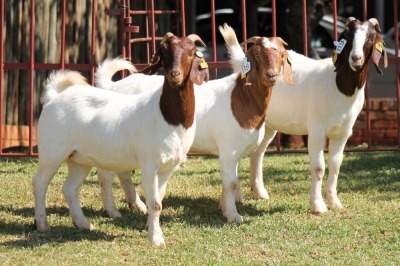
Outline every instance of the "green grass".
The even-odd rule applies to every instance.
[[[321,216],[312,215],[309,210],[309,186],[308,158],[306,154],[286,155],[269,155],[264,157],[264,177],[271,199],[267,201],[253,200],[249,185],[249,159],[242,159],[240,166],[241,186],[245,201],[237,206],[244,219],[243,224],[228,224],[218,207],[221,190],[218,161],[214,158],[192,157],[171,178],[163,204],[161,224],[166,242],[166,248],[155,248],[149,244],[145,227],[147,216],[128,209],[118,181],[114,181],[114,197],[123,217],[115,220],[103,216],[98,182],[94,170],[81,187],[80,197],[85,215],[96,227],[95,231],[80,230],[73,227],[61,190],[66,174],[66,168],[62,167],[49,187],[47,199],[47,212],[52,230],[47,233],[33,231],[33,198],[30,179],[36,171],[37,159],[21,158],[0,158],[0,265],[193,265],[400,265],[400,152],[375,152],[370,153],[346,153],[338,185],[339,197],[346,208],[338,211],[329,211]],[[140,171],[133,176],[134,183],[140,183]],[[142,199],[144,193],[139,189]]]

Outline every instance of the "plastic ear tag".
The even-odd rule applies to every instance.
[[[290,56],[287,58],[287,61],[291,66],[292,62],[292,58]]]
[[[201,64],[199,64],[201,69],[205,69],[208,68],[208,65],[204,58],[201,58],[200,63]]]
[[[241,77],[242,79],[245,78],[247,73],[251,70],[251,66],[250,62],[247,61],[247,57],[246,56],[243,60],[241,68]]]
[[[196,56],[200,58],[203,58],[203,53],[200,51],[196,51]]]
[[[335,41],[332,43],[336,46],[336,50],[337,54],[340,54],[345,46],[347,42],[347,40],[343,39],[339,40],[341,41]]]
[[[337,55],[338,55],[335,49],[333,52],[333,54],[332,58],[334,65],[336,63],[337,59]]]
[[[375,44],[376,49],[377,49],[381,54],[383,50],[383,46],[382,42],[379,42]]]

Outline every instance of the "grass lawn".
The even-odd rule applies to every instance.
[[[36,170],[37,158],[0,158],[0,265],[212,265],[400,265],[400,152],[371,152],[367,153],[345,153],[338,184],[339,196],[345,208],[341,210],[329,211],[321,216],[312,215],[309,210],[309,194],[310,182],[308,168],[308,158],[306,154],[267,155],[264,159],[264,178],[270,197],[269,201],[253,200],[249,185],[249,158],[242,159],[240,166],[241,186],[245,201],[237,206],[244,219],[242,224],[228,224],[218,207],[221,188],[218,159],[210,157],[192,157],[174,174],[169,183],[161,217],[161,224],[166,242],[166,248],[153,248],[147,240],[146,215],[128,209],[122,190],[117,179],[114,182],[114,196],[123,217],[115,220],[103,216],[99,185],[94,169],[81,188],[80,197],[85,215],[97,227],[95,231],[80,230],[73,227],[61,190],[66,174],[66,166],[61,168],[49,187],[47,198],[47,209],[51,231],[47,233],[40,233],[33,230],[34,209],[31,180]],[[140,170],[131,177],[135,183],[140,183]],[[143,198],[143,191],[139,188],[139,192]]]

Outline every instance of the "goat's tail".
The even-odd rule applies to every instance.
[[[245,55],[237,39],[235,32],[232,27],[231,27],[225,23],[224,24],[223,26],[219,26],[219,30],[223,37],[225,41],[228,51],[229,61],[233,69],[234,73],[240,72],[242,63],[245,56]]]
[[[137,70],[131,62],[125,59],[123,59],[119,57],[116,58],[104,60],[102,64],[98,66],[98,67],[95,74],[95,86],[104,89],[110,88],[113,82],[112,80],[112,76],[117,72],[123,70],[127,70],[131,73],[135,73],[138,71]]]
[[[79,72],[75,71],[67,70],[61,70],[52,72],[44,84],[44,91],[41,100],[44,106],[45,105],[53,100],[60,93],[66,89],[71,86],[78,85],[89,85],[86,80],[86,78],[82,76]]]

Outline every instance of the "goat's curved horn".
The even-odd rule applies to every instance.
[[[288,45],[281,37],[277,37],[277,39],[281,41],[284,46],[288,46]]]
[[[357,19],[354,17],[349,17],[346,22],[346,26],[352,21]]]
[[[374,26],[377,32],[378,30],[379,34],[381,31],[378,20],[375,18],[370,18],[368,21],[372,23]]]
[[[174,35],[173,33],[169,32],[167,32],[164,36],[162,40],[161,39],[161,44],[165,42],[168,38]]]
[[[240,44],[242,45],[250,43],[254,43],[260,38],[262,38],[258,36],[254,36],[245,41]]]
[[[196,42],[196,41],[200,43],[202,46],[206,47],[206,45],[202,40],[197,34],[191,34],[186,37],[190,39],[194,42]]]

